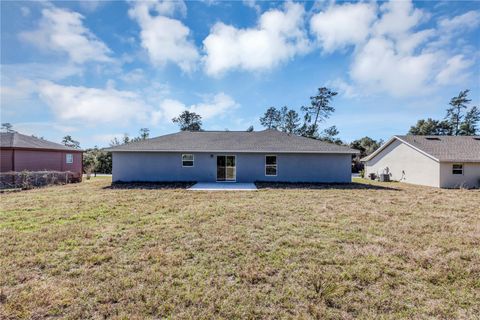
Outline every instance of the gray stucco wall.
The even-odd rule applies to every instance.
[[[441,162],[440,167],[440,186],[443,188],[452,188],[465,187],[469,188],[480,187],[480,163],[459,163],[463,165],[463,175],[456,175],[452,174],[452,166],[454,163]]]
[[[237,182],[270,181],[315,182],[351,182],[351,155],[347,154],[277,154],[277,176],[265,176],[265,154],[253,153],[227,153],[236,156]],[[216,155],[223,155],[214,153],[194,153],[194,167],[182,167],[181,153],[141,152],[113,152],[113,181],[199,181],[212,182],[216,181]]]
[[[371,173],[380,174],[388,167],[392,180],[416,184],[436,187],[440,187],[440,166],[438,162],[430,158],[418,151],[398,140],[394,141],[373,158],[365,163],[365,176]]]

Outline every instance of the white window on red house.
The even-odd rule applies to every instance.
[[[66,154],[66,163],[68,164],[72,164],[73,162],[73,154]]]

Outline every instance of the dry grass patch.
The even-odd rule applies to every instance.
[[[266,189],[255,192],[192,192],[180,189],[109,188],[109,178],[96,178],[82,183],[1,195],[0,232],[0,318],[136,318],[320,318],[364,319],[379,318],[472,318],[480,314],[480,190],[443,190],[399,184],[383,184],[323,187],[318,189]]]

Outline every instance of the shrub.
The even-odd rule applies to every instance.
[[[19,176],[21,180],[20,181],[21,188],[25,190],[32,189],[33,187],[33,183],[32,185],[31,178],[32,178],[28,171],[22,171]],[[15,183],[17,183],[16,180]]]
[[[73,172],[45,171],[24,171],[20,172],[12,172],[0,173],[0,189],[16,188],[20,188],[26,190],[36,187],[59,184],[65,184],[73,182],[81,181],[81,176],[77,178]]]

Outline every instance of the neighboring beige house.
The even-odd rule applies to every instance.
[[[392,180],[422,185],[444,188],[452,188],[465,187],[469,188],[480,187],[480,136],[420,136],[407,135],[393,137],[372,154],[362,159],[365,164],[365,177],[372,173],[378,175],[384,173],[389,173]]]

